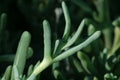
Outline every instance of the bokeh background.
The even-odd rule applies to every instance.
[[[61,3],[62,0],[0,0],[0,14],[5,13],[7,14],[7,19],[3,41],[6,40],[6,44],[5,45],[1,43],[3,45],[0,45],[0,55],[9,54],[15,54],[20,37],[23,31],[28,31],[31,33],[32,37],[31,43],[30,45],[33,49],[34,50],[34,54],[32,58],[31,58],[27,61],[27,65],[32,64],[30,63],[34,64],[40,59],[42,59],[43,55],[43,46],[44,48],[43,41],[43,28],[42,23],[44,19],[47,19],[49,22],[51,26],[52,34],[53,39],[55,37],[54,33],[57,33],[59,38],[61,37],[64,30],[65,20],[62,12]],[[97,0],[64,0],[66,3],[68,7],[72,23],[71,32],[74,32],[77,28],[82,19],[87,17],[92,19],[92,11],[96,11],[96,8],[93,2]],[[113,20],[120,16],[120,0],[108,0],[109,2],[110,20]],[[12,64],[12,62],[7,62],[2,61],[4,62],[0,62],[0,73],[2,73],[9,64]],[[86,9],[84,6],[80,6],[79,3],[74,2],[77,1],[82,1],[86,4],[82,4],[89,6],[90,9]],[[83,38],[87,35],[83,34]]]

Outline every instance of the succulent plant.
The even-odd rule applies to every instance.
[[[33,55],[34,57],[33,53],[41,56],[40,52],[36,54],[34,49],[31,45],[31,40],[32,38],[37,36],[32,35],[31,31],[27,30],[25,30],[22,34],[15,54],[8,53],[6,46],[10,44],[7,42],[8,36],[6,29],[6,25],[7,15],[9,19],[9,15],[5,14],[7,13],[2,13],[0,17],[0,52],[4,53],[0,56],[0,62],[6,62],[4,61],[13,62],[6,68],[5,72],[0,75],[0,80],[42,80],[47,79],[42,75],[47,75],[43,72],[47,72],[46,69],[50,69],[51,72],[49,76],[53,78],[52,80],[119,80],[120,78],[120,54],[119,56],[120,48],[120,27],[119,22],[120,24],[119,16],[117,19],[113,20],[112,21],[109,9],[109,1],[107,0],[98,0],[88,1],[91,2],[93,6],[94,4],[95,9],[92,9],[87,1],[79,0],[70,0],[72,1],[64,0],[65,1],[57,0],[33,0],[29,1],[17,0],[16,4],[18,8],[25,17],[27,22],[36,30],[36,24],[38,27],[38,23],[42,20],[43,32],[43,41],[44,47],[42,55],[42,60],[40,57],[36,64],[35,64],[31,62],[28,64],[26,63],[30,61],[28,61]],[[62,18],[62,14],[64,15],[65,21],[65,28],[63,32],[62,36],[59,36],[59,32],[57,32],[59,28],[59,26],[64,25]],[[56,21],[52,23],[53,19],[53,17],[54,16],[48,15],[49,10],[53,11],[56,9],[60,9],[60,13],[56,11],[56,15],[53,15],[56,17]],[[84,17],[83,16],[84,12],[86,15],[86,13],[90,15],[89,17],[85,16],[84,18],[79,25],[77,29],[75,28],[76,24],[81,18],[80,16]],[[62,7],[63,8],[59,8],[59,5],[57,6],[53,4],[56,3],[61,3]],[[57,30],[54,32],[53,28],[53,24]],[[83,14],[80,14],[82,11],[79,10],[83,10]],[[68,6],[67,8],[66,4],[67,2]],[[47,18],[45,17],[47,14]],[[40,20],[38,19],[42,17]],[[50,80],[52,79],[46,78]],[[77,6],[77,11],[76,9]]]
[[[50,25],[47,20],[45,20],[43,21],[44,37],[44,56],[42,61],[35,66],[33,70],[31,70],[31,65],[28,72],[29,76],[23,74],[24,69],[25,67],[26,59],[32,55],[33,51],[31,47],[29,47],[30,42],[31,38],[30,33],[26,31],[24,32],[23,33],[19,42],[18,48],[17,49],[16,54],[13,65],[9,67],[8,68],[2,78],[2,80],[6,80],[11,78],[11,80],[24,80],[24,79],[28,80],[32,80],[36,79],[37,76],[45,69],[49,66],[66,58],[74,54],[78,51],[85,47],[95,40],[100,36],[100,31],[97,31],[87,39],[83,42],[82,43],[72,47],[73,48],[68,48],[74,44],[81,32],[84,26],[85,22],[85,20],[83,20],[75,34],[70,38],[70,29],[71,23],[68,10],[66,5],[65,2],[62,2],[62,6],[65,18],[66,23],[65,28],[65,30],[63,36],[61,40],[57,39],[55,43],[54,50],[54,51],[51,50],[52,46],[51,45],[51,34]],[[9,75],[8,73],[9,70]],[[9,77],[10,76],[12,77]]]

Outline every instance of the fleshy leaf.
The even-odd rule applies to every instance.
[[[66,44],[62,49],[64,49],[72,45],[73,43],[74,45],[74,43],[78,38],[82,31],[85,24],[85,19],[84,19],[79,26],[76,32],[73,36]]]
[[[85,54],[81,52],[78,52],[77,55],[79,59],[80,60],[83,67],[85,71],[89,74],[97,74],[97,72],[94,66],[91,62],[88,56]]]
[[[89,45],[89,44],[95,40],[100,36],[101,32],[100,31],[96,31],[95,33],[82,43],[72,48],[71,48],[64,52],[59,55],[52,60],[55,62],[56,62],[64,59],[74,54],[78,51],[84,48]]]
[[[29,32],[26,31],[24,32],[23,33],[20,40],[17,50],[14,62],[13,67],[15,64],[17,68],[20,75],[22,75],[23,71],[25,66],[27,53],[30,42],[31,38],[31,36]]]
[[[64,32],[63,37],[64,40],[67,40],[69,37],[70,30],[71,24],[71,22],[68,9],[65,3],[66,2],[62,2],[62,7],[65,19],[66,23]]]
[[[51,32],[49,22],[46,20],[43,21],[44,35],[44,58],[49,59],[51,58]]]

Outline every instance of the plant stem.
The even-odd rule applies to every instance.
[[[49,66],[53,63],[51,58],[51,60],[49,59],[43,59],[43,60],[40,65],[36,68],[35,68],[33,72],[27,80],[34,80],[36,77],[38,75]]]

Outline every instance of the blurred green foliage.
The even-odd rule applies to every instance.
[[[43,79],[48,80],[83,80],[119,80],[120,78],[120,68],[119,70],[120,64],[120,33],[120,18],[119,20],[120,12],[120,7],[119,5],[120,1],[118,0],[1,0],[0,3],[0,58],[0,69],[1,77],[6,69],[4,76],[5,76],[6,80],[10,80],[9,79],[10,76],[6,77],[6,75],[11,74],[12,71],[12,75],[19,76],[17,75],[22,75],[21,77],[24,80],[25,76],[23,75],[21,74],[25,73],[27,77],[31,74],[34,69],[35,69],[33,65],[37,66],[36,62],[39,60],[41,61],[44,56],[43,33],[44,33],[42,28],[43,20],[47,19],[49,21],[52,34],[51,33],[52,43],[54,44],[51,44],[52,48],[51,50],[53,51],[55,43],[58,48],[58,54],[60,54],[59,51],[61,48],[66,51],[70,48],[71,48],[71,45],[75,46],[86,40],[86,37],[91,36],[95,31],[99,30],[103,33],[102,34],[99,39],[95,41],[90,45],[80,51],[75,55],[69,57],[64,60],[57,63],[51,64],[53,65],[49,67],[40,74],[40,79],[43,80]],[[32,46],[27,49],[28,52],[21,50],[17,52],[16,57],[19,52],[23,51],[22,57],[24,57],[23,63],[19,63],[14,60],[17,47],[21,34],[25,31],[29,31],[32,37],[31,40],[30,46]],[[68,21],[69,25],[65,25],[71,27],[71,31],[68,30],[67,34],[72,33],[72,34],[66,36],[66,32],[62,35],[64,31],[64,27],[66,19],[64,21],[64,10],[62,10],[61,3],[63,1],[65,1],[67,5],[68,9],[68,13],[70,14],[70,21]],[[79,36],[72,38],[73,35],[75,35],[75,32],[80,30],[78,27],[79,23],[85,18],[86,22],[84,26],[86,26],[85,27],[81,33],[80,38]],[[70,41],[67,45],[63,47],[63,42],[66,41],[66,40]],[[58,47],[59,41],[55,41],[56,39],[60,39],[62,45]],[[11,65],[13,61],[15,66],[8,66],[9,65]],[[19,69],[22,69],[19,74]],[[34,52],[33,56],[32,57],[33,50]],[[27,56],[25,56],[29,53],[31,53]],[[38,66],[40,63],[42,62],[38,62]],[[63,41],[62,43],[62,37],[63,39],[64,37]],[[54,57],[58,56],[56,54]],[[22,66],[18,64],[23,64]],[[26,69],[23,71],[24,67]],[[8,65],[7,70],[6,68]],[[32,65],[29,64],[34,64]],[[47,72],[52,72],[50,73]],[[3,78],[1,79],[4,80]],[[27,72],[28,69],[28,73]]]

